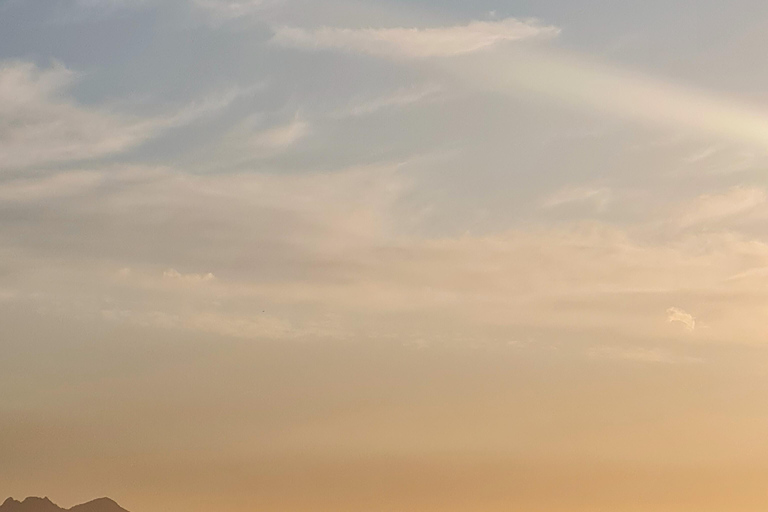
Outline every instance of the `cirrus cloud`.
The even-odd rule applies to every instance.
[[[543,25],[534,20],[521,20],[514,18],[508,18],[498,21],[473,21],[465,25],[431,28],[363,28],[357,29],[345,28],[323,27],[314,30],[287,26],[276,28],[272,43],[287,47],[309,50],[334,49],[354,53],[360,53],[389,58],[413,58],[444,57],[467,54],[487,49],[505,42],[556,37],[560,31],[557,27]]]
[[[680,214],[679,225],[684,228],[705,224],[709,224],[746,215],[765,205],[767,199],[765,190],[757,187],[734,187],[724,193],[701,195]]]
[[[22,61],[0,62],[0,133],[3,142],[0,146],[0,169],[22,168],[101,158],[126,151],[158,136],[171,129],[187,125],[203,117],[223,110],[240,97],[253,94],[259,87],[233,88],[191,103],[173,113],[144,117],[122,114],[106,108],[80,104],[68,96],[68,89],[77,78],[77,74],[63,65],[57,63],[47,68],[41,68],[30,62]]]

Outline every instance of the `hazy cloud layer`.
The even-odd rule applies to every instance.
[[[153,318],[161,325],[203,330],[254,338],[369,335],[419,337],[434,340],[459,335],[481,341],[486,335],[514,337],[517,330],[612,331],[626,337],[645,336],[674,338],[684,334],[675,324],[693,332],[697,322],[686,311],[666,305],[681,300],[696,304],[709,328],[694,334],[704,340],[761,343],[759,312],[768,300],[761,280],[732,279],[736,275],[768,266],[768,244],[727,233],[692,234],[679,240],[643,235],[644,226],[622,229],[599,223],[570,224],[556,228],[514,229],[485,236],[414,238],[398,234],[397,208],[408,189],[407,164],[301,176],[226,175],[193,177],[161,170],[148,170],[140,178],[130,169],[103,174],[86,173],[58,175],[24,184],[17,180],[0,187],[0,196],[16,197],[5,205],[7,219],[2,223],[5,248],[19,255],[5,264],[14,270],[16,293],[70,304],[88,304],[89,296],[102,297],[80,313],[148,322]],[[58,202],[56,218],[40,214],[25,220],[15,214],[55,198]],[[264,316],[281,326],[257,330]],[[71,222],[82,228],[64,230]]]

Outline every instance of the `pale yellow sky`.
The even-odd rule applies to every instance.
[[[48,496],[63,507],[107,495],[132,512],[290,511],[763,512],[768,504],[768,410],[764,405],[768,384],[768,106],[764,49],[768,41],[768,6],[749,0],[698,2],[631,0],[612,6],[596,0],[470,1],[400,0],[61,0],[45,3],[0,0],[0,497]]]

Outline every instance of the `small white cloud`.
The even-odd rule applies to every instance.
[[[163,278],[168,281],[179,282],[187,284],[199,284],[209,282],[215,280],[215,276],[211,273],[203,274],[183,274],[172,268],[163,272]]]
[[[271,42],[282,46],[308,50],[332,49],[392,58],[419,58],[452,56],[466,54],[490,48],[504,42],[556,37],[559,33],[559,28],[539,24],[535,21],[523,21],[512,18],[497,21],[474,21],[466,25],[434,28],[368,28],[356,29],[324,27],[312,30],[294,27],[278,27]]]
[[[667,319],[669,323],[680,323],[684,325],[687,330],[692,331],[696,328],[696,322],[694,317],[690,314],[679,308],[674,307],[670,307],[667,311]]]

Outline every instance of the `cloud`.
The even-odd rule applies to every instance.
[[[692,331],[696,328],[696,322],[693,316],[681,309],[674,307],[670,307],[672,308],[667,309],[667,319],[669,323],[680,323],[684,325],[687,330]]]
[[[92,158],[123,150],[137,143],[144,136],[138,130],[112,115],[79,107],[61,97],[62,90],[73,81],[74,74],[59,64],[45,70],[39,69],[29,62],[4,63],[0,68],[0,112],[2,116],[0,128],[5,135],[3,144],[0,148],[0,168],[40,164],[63,160]]]
[[[439,100],[445,96],[443,88],[437,85],[432,84],[418,87],[401,88],[391,93],[372,98],[362,99],[353,102],[345,108],[332,114],[334,118],[355,117],[370,115],[385,109],[396,107],[403,107],[414,104],[423,102]]]
[[[258,339],[274,339],[295,338],[299,336],[297,330],[284,320],[268,315],[240,315],[213,310],[203,311],[191,311],[171,313],[163,311],[124,310],[105,309],[101,311],[101,318],[111,322],[127,322],[145,326],[157,327],[165,329],[192,331],[200,333],[213,334],[235,338]]]
[[[220,138],[217,145],[207,152],[202,163],[203,167],[218,172],[227,169],[240,169],[260,159],[266,159],[283,154],[290,149],[295,148],[312,134],[312,123],[298,114],[288,119],[267,120],[263,114],[259,113],[248,117],[224,133]]]
[[[603,346],[599,347],[594,347],[588,351],[589,356],[595,359],[602,359],[655,364],[665,364],[686,363],[699,362],[694,358],[677,356],[668,350],[657,348],[629,347],[618,347]]]
[[[700,149],[689,155],[684,158],[683,160],[686,164],[693,165],[711,158],[723,149],[718,145],[711,145],[705,148]]]
[[[218,21],[225,21],[250,16],[262,12],[266,5],[274,2],[276,0],[193,0],[194,5],[210,14]]]
[[[291,338],[306,337],[424,339],[433,343],[538,337],[580,339],[609,344],[614,340],[683,339],[696,327],[697,338],[714,342],[763,343],[764,339],[763,311],[768,305],[768,289],[757,273],[768,267],[768,243],[733,232],[648,233],[648,224],[621,227],[597,222],[562,222],[555,226],[529,226],[481,235],[419,235],[401,226],[409,210],[403,210],[415,164],[407,162],[302,174],[257,173],[192,175],[169,169],[116,168],[74,172],[0,187],[0,197],[20,192],[20,199],[0,203],[0,289],[14,290],[14,300],[38,301],[41,311],[68,311],[80,317],[109,310],[114,318],[177,329],[226,332]],[[669,304],[684,304],[707,318],[707,329],[699,329],[692,315],[671,307],[666,318],[686,329],[672,329],[657,320]],[[283,327],[260,331],[261,312]]]
[[[262,311],[287,328],[262,331],[288,338],[333,334],[337,338],[414,335],[430,341],[520,336],[542,329],[571,336],[665,339],[684,335],[662,327],[657,321],[659,307],[682,300],[707,313],[710,328],[699,333],[702,339],[725,342],[760,342],[764,333],[759,312],[768,302],[763,284],[749,280],[728,280],[734,269],[748,270],[750,262],[768,264],[768,244],[732,235],[695,234],[679,240],[646,241],[622,229],[596,223],[510,230],[490,235],[422,238],[399,234],[394,224],[396,205],[407,189],[404,183],[407,167],[391,166],[306,175],[261,175],[255,174],[192,176],[162,169],[137,176],[112,170],[97,194],[60,197],[53,215],[42,209],[30,216],[29,205],[4,204],[0,221],[5,269],[0,287],[19,290],[19,295],[57,301],[57,308],[120,312],[125,321],[147,322],[172,328],[205,330],[249,336],[259,332]],[[681,309],[669,308],[668,319],[693,331],[696,319]],[[186,273],[175,269],[201,269]]]
[[[444,57],[467,54],[488,49],[505,42],[556,37],[560,31],[555,27],[542,25],[535,21],[523,21],[513,18],[497,21],[473,21],[466,25],[434,28],[366,28],[358,29],[323,27],[315,30],[293,27],[277,27],[271,42],[281,46],[309,50],[333,49],[355,53],[362,53],[381,57],[414,59],[433,57]]]
[[[163,272],[163,279],[174,282],[179,282],[187,284],[198,284],[210,282],[216,279],[212,273],[200,274],[182,274],[175,269],[171,268]]]
[[[249,138],[248,143],[258,148],[262,148],[274,150],[284,149],[293,145],[307,136],[310,131],[310,123],[297,117],[292,121],[286,124],[255,132]]]
[[[591,204],[597,212],[604,211],[612,199],[612,190],[605,188],[575,187],[577,188],[567,188],[560,190],[549,196],[542,202],[542,207],[546,209],[552,209],[575,203]]]
[[[130,7],[142,6],[151,2],[151,0],[76,0],[75,2],[77,6],[84,8],[95,9],[112,9]]]
[[[735,217],[746,215],[765,205],[768,198],[764,189],[753,187],[734,187],[723,193],[702,195],[683,209],[679,216],[678,223],[683,228],[704,224],[718,222]]]
[[[170,129],[188,124],[200,118],[226,108],[237,98],[253,92],[253,88],[233,88],[195,102],[170,115],[143,118],[115,113],[103,108],[97,108],[77,104],[65,94],[77,75],[58,63],[44,70],[28,62],[13,61],[0,64],[0,131],[3,135],[3,143],[0,147],[0,169],[28,167],[99,158],[126,151]]]
[[[0,183],[0,200],[9,203],[37,203],[48,200],[80,194],[94,189],[104,181],[102,174],[97,172],[77,171],[43,177],[16,179]]]
[[[759,105],[751,105],[734,98],[633,71],[583,56],[549,49],[527,47],[522,51],[495,52],[475,55],[471,58],[443,60],[439,64],[461,81],[479,89],[503,93],[518,99],[522,93],[589,112],[614,116],[648,125],[691,134],[714,137],[721,141],[737,142],[765,150],[768,145],[768,110]]]

